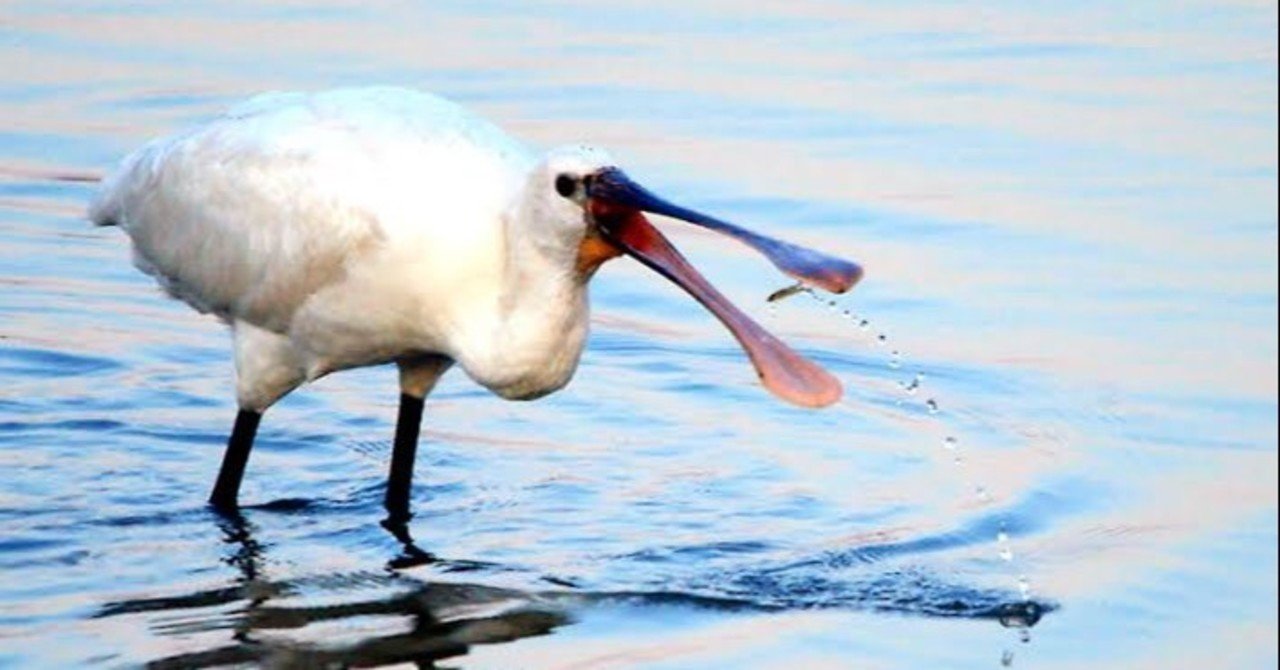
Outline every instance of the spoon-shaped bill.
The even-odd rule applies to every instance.
[[[747,353],[765,387],[784,400],[806,407],[823,407],[835,402],[842,396],[842,387],[839,381],[815,363],[801,356],[745,315],[709,283],[639,211],[621,209],[599,202],[593,206],[593,213],[608,239],[627,253],[677,284],[702,304],[725,325]]]
[[[858,264],[803,247],[769,237],[670,202],[654,194],[633,181],[618,168],[605,168],[592,174],[587,189],[588,195],[593,201],[672,217],[734,237],[759,251],[783,272],[799,280],[835,293],[843,293],[851,288],[862,278],[863,270]]]

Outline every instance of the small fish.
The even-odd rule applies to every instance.
[[[805,292],[810,290],[803,282],[797,282],[796,284],[779,289],[770,294],[766,300],[771,303],[779,301],[792,296],[798,293]]]

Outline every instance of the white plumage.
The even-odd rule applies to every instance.
[[[585,229],[580,212],[565,223],[535,216],[558,205],[550,195],[553,176],[568,169],[583,172],[608,164],[604,154],[587,148],[555,151],[539,165],[529,151],[492,125],[439,96],[396,89],[361,89],[312,94],[269,94],[251,100],[200,129],[152,142],[130,156],[104,185],[90,209],[93,222],[123,226],[134,243],[135,262],[175,296],[232,324],[236,338],[240,406],[260,412],[300,383],[340,369],[400,360],[408,367],[421,353],[443,354],[458,362],[475,381],[506,397],[531,397],[563,387],[575,368],[586,334],[585,277],[574,276],[572,260]]]
[[[663,213],[725,233],[757,248],[787,273],[835,291],[847,290],[862,274],[858,266],[762,236],[664,201],[628,179],[601,150],[578,146],[554,150],[540,158],[491,124],[439,97],[401,89],[374,88],[259,96],[196,129],[144,145],[103,183],[89,210],[95,224],[122,226],[133,242],[135,263],[174,296],[229,323],[234,333],[239,414],[211,501],[221,508],[233,507],[261,412],[302,383],[342,369],[392,362],[400,367],[402,397],[387,502],[394,518],[407,518],[408,492],[422,401],[440,376],[456,362],[472,379],[505,398],[532,398],[554,391],[570,381],[584,346],[588,321],[587,282],[602,262],[626,252],[680,285],[722,320],[743,345],[768,389],[799,405],[822,406],[840,397],[840,384],[758,327],[715,291],[639,212]]]

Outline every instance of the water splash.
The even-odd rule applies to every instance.
[[[910,381],[901,383],[902,389],[909,395],[915,395],[920,388],[923,381],[923,377],[921,374],[917,373]]]
[[[1012,562],[1014,558],[1013,552],[1007,531],[1002,524],[1001,530],[997,534],[996,541],[999,557],[1006,562]]]
[[[1019,640],[1024,643],[1030,642],[1030,627],[1037,622],[1042,612],[1040,606],[1031,599],[1032,589],[1029,577],[1024,573],[1018,573],[1015,579],[1021,602],[1004,604],[999,619],[1003,626],[1019,629]],[[874,332],[871,320],[841,306],[837,300],[819,296],[811,287],[798,283],[775,292],[769,296],[770,315],[776,317],[776,302],[794,295],[805,294],[855,324],[859,332],[864,335]],[[894,405],[900,407],[918,396],[926,378],[924,370],[916,370],[909,379],[897,383],[906,398],[896,398]],[[1007,565],[1014,567],[1015,555],[1006,522],[1002,520],[995,540],[997,556]],[[966,460],[958,439],[944,422],[945,435],[942,445],[956,467],[965,467]],[[901,347],[892,347],[888,353],[887,367],[895,372],[902,369],[905,355]],[[922,403],[927,415],[943,423],[941,404],[936,397],[930,396]],[[980,504],[987,505],[993,503],[993,497],[985,483],[972,483],[972,490]],[[879,347],[886,347],[891,343],[887,332],[877,329],[873,342]],[[1013,651],[1006,649],[1001,660],[1003,667],[1012,665]]]

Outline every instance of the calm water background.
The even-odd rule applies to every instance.
[[[1277,22],[1274,2],[932,4],[787,2],[430,3],[273,2],[40,2],[0,7],[0,665],[365,661],[455,655],[444,664],[469,667],[1275,667],[1277,639]],[[453,373],[429,401],[415,493],[414,549],[377,525],[398,389],[390,368],[339,374],[297,393],[267,415],[242,496],[251,506],[240,521],[218,518],[203,506],[234,412],[228,338],[221,326],[164,297],[132,267],[121,231],[89,228],[82,215],[94,178],[143,140],[199,122],[253,92],[370,83],[408,84],[457,98],[535,145],[584,140],[609,147],[631,173],[673,197],[756,228],[862,260],[869,278],[833,311],[801,294],[769,310],[763,298],[784,283],[746,250],[673,224],[670,234],[729,296],[845,380],[847,400],[824,413],[787,408],[764,393],[731,338],[683,294],[629,260],[610,264],[593,283],[593,337],[575,381],[561,393],[530,405],[502,402]],[[1001,605],[1021,603],[1020,576],[1046,614],[1031,631],[1009,630],[992,617]],[[941,444],[955,436],[961,463]],[[864,332],[841,309],[871,321]]]

